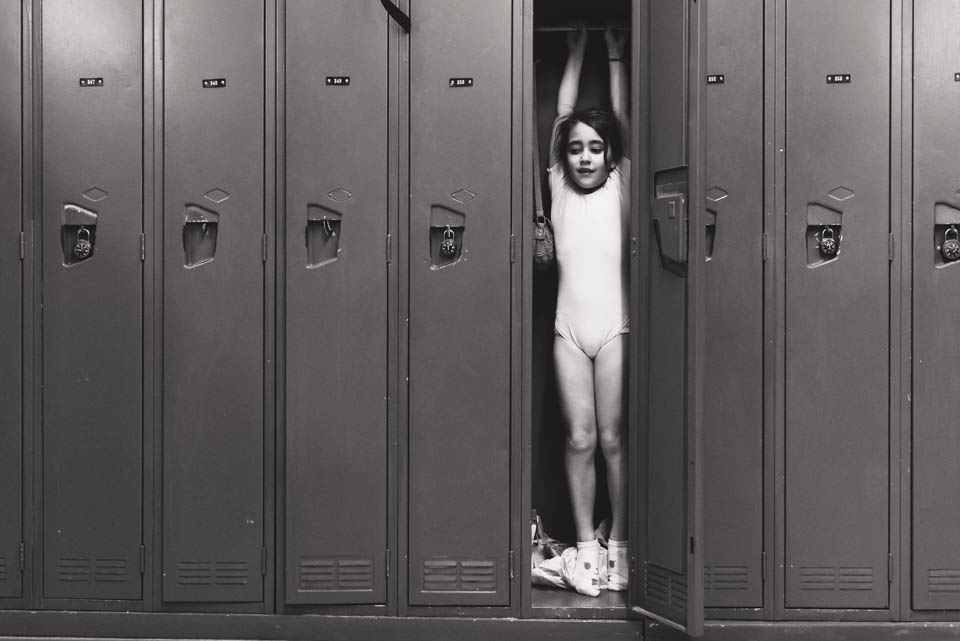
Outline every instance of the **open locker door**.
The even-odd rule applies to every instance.
[[[701,426],[702,366],[704,331],[703,301],[704,233],[692,233],[688,230],[703,230],[703,129],[702,86],[705,82],[705,0],[634,0],[634,36],[633,79],[634,158],[634,202],[640,203],[634,236],[635,330],[631,372],[635,395],[631,408],[631,532],[633,567],[630,599],[632,615],[650,618],[695,636],[702,635],[704,614],[702,537]]]

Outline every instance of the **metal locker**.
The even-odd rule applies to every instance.
[[[135,599],[141,598],[140,549],[142,542],[142,309],[143,273],[141,260],[142,206],[142,52],[143,20],[141,4],[124,0],[93,0],[83,3],[46,3],[40,19],[42,34],[42,280],[42,505],[43,593],[44,598]]]
[[[286,7],[286,377],[286,467],[285,540],[286,602],[291,604],[384,603],[387,599],[385,570],[388,529],[388,448],[387,415],[388,352],[388,266],[385,248],[389,231],[388,174],[388,15],[380,4],[351,0],[317,3],[312,0],[288,0]]]
[[[20,233],[22,228],[21,107],[22,92],[21,71],[21,2],[17,0],[0,0],[0,85],[8,89],[0,93],[0,193],[6,194],[6,205],[0,208],[0,331],[0,386],[5,400],[0,404],[0,522],[0,598],[20,597],[22,593],[22,573],[20,565],[20,545],[23,540],[22,485],[23,424],[22,401],[22,314]]]
[[[410,65],[409,395],[408,505],[409,604],[414,605],[509,605],[511,375],[511,258],[510,253],[512,176],[520,170],[512,165],[513,126],[511,92],[513,7],[511,0],[478,3],[467,0],[416,0],[411,4]],[[451,252],[440,251],[444,240],[452,241]]]
[[[786,27],[786,152],[785,509],[786,608],[884,608],[888,606],[889,473],[889,252],[890,3],[886,0],[788,0]]]
[[[704,228],[704,102],[706,55],[706,4],[695,0],[653,0],[634,4],[633,37],[644,45],[634,59],[640,80],[633,90],[633,120],[639,128],[639,144],[632,177],[634,196],[650,206],[633,207],[640,212],[634,231],[635,256],[631,269],[634,304],[631,312],[632,356],[630,382],[635,391],[630,400],[631,430],[631,545],[636,565],[630,593],[632,612],[684,629],[692,637],[703,633],[702,439],[700,435],[703,389],[705,244],[703,234],[688,232]],[[648,109],[641,109],[640,100],[649,100]]]
[[[917,610],[960,610],[960,553],[955,542],[960,531],[960,513],[955,490],[960,480],[957,459],[960,449],[955,408],[960,391],[960,373],[955,356],[960,314],[960,264],[949,250],[960,224],[960,183],[956,175],[956,151],[960,138],[955,115],[960,104],[960,47],[955,30],[960,21],[960,5],[946,0],[927,0],[914,4],[913,135],[913,392],[912,605]]]
[[[764,0],[712,0],[708,3],[706,144],[705,281],[705,312],[708,336],[704,358],[704,466],[705,598],[707,607],[762,607],[763,503],[763,267],[762,244],[763,225],[764,65]]]
[[[168,602],[260,602],[264,599],[264,302],[266,246],[264,215],[264,4],[262,0],[165,0],[163,21],[164,141],[163,390],[163,601]]]

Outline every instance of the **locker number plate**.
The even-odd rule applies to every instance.
[[[349,86],[351,82],[350,76],[326,76],[326,86]]]
[[[79,87],[100,87],[104,86],[104,78],[79,78]]]
[[[226,78],[214,78],[212,79],[203,79],[202,86],[203,84],[203,88],[219,88],[226,87]]]
[[[450,78],[449,83],[449,87],[454,88],[469,87],[473,87],[473,78]]]
[[[847,84],[851,83],[852,78],[850,74],[833,74],[826,76],[826,80],[827,84]]]
[[[725,76],[722,74],[713,74],[707,76],[707,84],[724,84],[725,80]]]

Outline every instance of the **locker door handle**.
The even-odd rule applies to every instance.
[[[381,0],[381,4],[393,20],[397,22],[406,33],[409,33],[411,29],[411,22],[410,17],[399,8],[399,7],[389,0]]]
[[[688,250],[687,245],[688,228],[686,199],[685,194],[672,194],[665,197],[655,199],[653,205],[653,227],[663,267],[669,271],[681,277],[685,277],[687,273]]]

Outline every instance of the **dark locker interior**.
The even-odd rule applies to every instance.
[[[140,549],[142,542],[142,272],[140,238],[142,230],[141,177],[142,139],[142,14],[140,5],[119,0],[99,0],[88,5],[64,5],[42,12],[40,28],[46,45],[40,62],[43,80],[42,270],[43,282],[42,441],[43,597],[135,600],[141,598]],[[106,18],[78,32],[76,25],[91,10]]]
[[[21,597],[23,585],[20,561],[20,545],[23,540],[22,477],[23,438],[22,385],[22,271],[19,252],[11,250],[19,244],[22,220],[21,121],[21,6],[16,2],[2,2],[0,6],[0,85],[6,88],[0,95],[0,150],[0,193],[5,194],[8,206],[0,210],[0,240],[6,250],[0,252],[0,355],[0,386],[5,400],[0,406],[0,489],[0,561],[0,599]]]
[[[549,217],[551,204],[547,178],[551,136],[557,112],[557,95],[567,58],[567,29],[582,22],[588,29],[588,44],[581,78],[577,107],[610,109],[609,73],[602,27],[609,25],[629,29],[631,20],[630,2],[623,0],[607,0],[588,4],[570,1],[538,0],[534,4],[534,36],[533,49],[535,84],[536,135],[538,143],[544,213]],[[558,275],[555,265],[545,268],[535,265],[533,270],[532,381],[532,506],[541,521],[546,535],[568,544],[574,544],[576,539],[564,464],[565,429],[557,390],[553,351]],[[532,607],[545,609],[564,608],[600,610],[615,616],[625,616],[626,594],[602,591],[599,598],[586,597],[572,592],[533,585]],[[598,446],[595,459],[597,480],[595,519],[597,525],[609,520],[610,510],[604,461]]]
[[[285,596],[287,604],[387,603],[388,492],[396,487],[388,479],[388,337],[394,317],[388,310],[388,266],[382,250],[390,228],[388,194],[388,73],[389,17],[377,3],[301,1],[286,2],[285,98],[286,244],[286,321]]]
[[[166,0],[163,6],[164,58],[163,62],[164,192],[163,227],[164,262],[163,319],[163,575],[162,598],[166,603],[262,603],[266,557],[264,383],[265,308],[264,121],[264,0]]]

